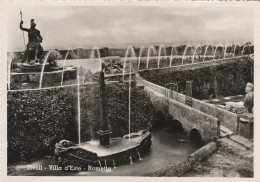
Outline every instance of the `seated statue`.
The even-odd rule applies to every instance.
[[[246,93],[244,101],[244,106],[250,114],[251,113],[253,112],[254,103],[254,99],[253,84],[251,83],[247,83],[245,91]]]

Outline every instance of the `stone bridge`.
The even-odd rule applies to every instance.
[[[147,93],[151,100],[157,112],[162,113],[167,121],[175,123],[176,119],[181,124],[185,132],[192,136],[193,134],[198,133],[203,141],[207,142],[218,138],[223,134],[223,130],[227,132],[232,132],[237,134],[238,126],[238,115],[202,101],[191,97],[192,104],[187,104],[187,96],[169,89],[162,86],[157,85],[144,79],[139,74],[135,74],[135,79],[138,85],[144,87],[144,89]],[[173,68],[169,68],[169,71],[190,69],[199,68],[199,64],[197,65],[190,65],[177,67]],[[225,64],[228,60],[223,60],[225,61],[213,63],[215,64]],[[201,64],[201,66],[209,66],[210,64]],[[229,61],[236,61],[234,60],[229,60]]]

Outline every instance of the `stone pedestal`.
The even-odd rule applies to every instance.
[[[100,145],[105,146],[110,145],[110,134],[113,133],[109,130],[104,130],[106,131],[100,130],[96,133],[99,135],[99,139]]]
[[[192,87],[193,81],[186,81],[186,91],[185,104],[191,107],[192,107]]]
[[[253,137],[253,118],[239,118],[239,122],[238,135],[240,135],[248,139],[254,138]]]

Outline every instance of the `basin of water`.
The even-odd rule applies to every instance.
[[[54,157],[44,157],[33,162],[14,166],[9,166],[8,171],[9,175],[14,174],[24,176],[24,175],[49,176],[72,176],[73,175],[86,176],[143,176],[144,174],[153,172],[167,167],[168,165],[178,163],[176,162],[181,161],[187,159],[190,154],[200,148],[202,144],[191,142],[188,137],[182,133],[177,133],[172,131],[168,131],[168,128],[163,128],[151,132],[152,134],[152,144],[150,152],[144,156],[139,160],[134,161],[131,166],[131,160],[129,156],[129,164],[125,165],[118,166],[114,162],[114,167],[105,171],[85,171],[82,168],[81,171],[69,171],[51,170],[49,165],[56,165]],[[29,170],[27,166],[34,167],[42,166],[42,170]]]

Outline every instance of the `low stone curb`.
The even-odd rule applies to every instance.
[[[231,153],[236,155],[241,158],[243,158],[249,161],[253,161],[253,152],[251,150],[247,150],[246,147],[243,146],[230,139],[226,138],[223,138],[218,140],[218,145],[222,148],[223,148]]]
[[[171,165],[164,169],[160,170],[151,173],[147,173],[143,176],[160,176],[158,177],[167,176],[174,176],[179,177],[185,174],[190,171],[195,167],[196,163],[201,161],[205,159],[215,152],[217,149],[217,143],[215,142],[211,142],[191,154],[187,160],[178,162],[175,164]]]
[[[237,135],[232,135],[234,136],[230,136],[230,140],[231,139],[237,143],[243,146],[247,149],[252,150],[253,148],[253,143],[251,142],[247,139],[241,136]]]

